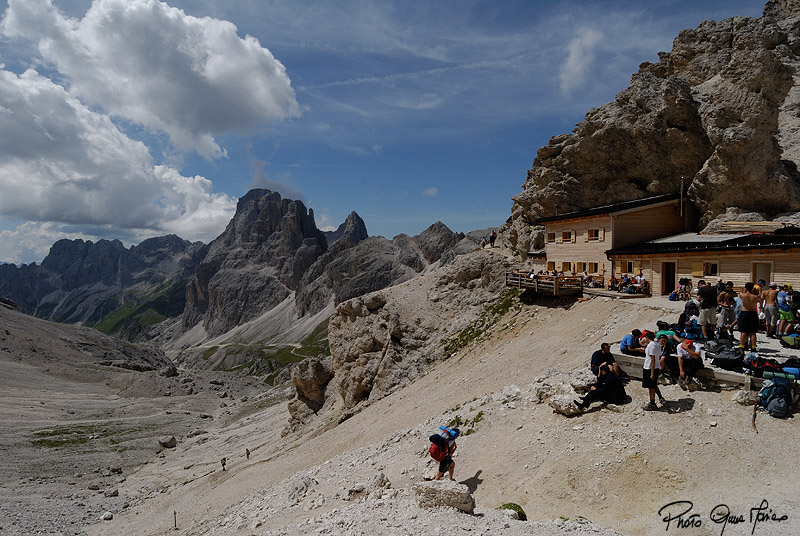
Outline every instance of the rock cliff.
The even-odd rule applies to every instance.
[[[682,179],[697,216],[698,230],[723,215],[757,213],[752,219],[785,218],[800,210],[800,174],[796,168],[800,157],[800,143],[795,135],[800,125],[800,75],[800,2],[794,0],[767,1],[762,18],[736,17],[719,22],[705,21],[695,29],[679,32],[670,53],[660,53],[658,63],[643,63],[628,87],[619,93],[614,101],[589,111],[573,133],[556,136],[538,151],[520,194],[513,197],[512,220],[502,230],[519,253],[543,247],[542,228],[535,225],[535,219],[597,205],[599,200],[606,204],[679,191]]]
[[[135,247],[125,248],[119,240],[101,240],[97,242],[79,240],[61,240],[55,243],[41,265],[31,264],[18,267],[11,264],[0,265],[0,295],[13,299],[22,311],[42,318],[62,322],[96,324],[113,311],[124,307],[131,313],[138,308],[141,314],[148,313],[151,321],[176,316],[183,308],[183,289],[196,264],[205,254],[206,247],[201,243],[192,243],[173,235],[147,239]],[[130,338],[136,338],[147,326],[130,315],[121,315],[126,320],[117,325],[108,325],[108,332],[126,331]]]
[[[431,364],[448,357],[449,351],[444,341],[476,322],[490,305],[496,302],[504,284],[504,273],[508,268],[508,261],[486,250],[467,255],[458,256],[451,263],[401,284],[339,303],[329,323],[330,360],[310,359],[296,366],[291,375],[296,392],[289,404],[290,420],[287,433],[307,424],[322,410],[337,409],[346,415],[363,402],[378,400],[399,387],[415,380]]]

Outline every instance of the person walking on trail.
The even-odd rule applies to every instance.
[[[662,352],[662,348],[660,344],[654,340],[654,334],[647,330],[642,337],[642,342],[646,342],[645,353],[645,358],[643,366],[642,381],[642,386],[648,389],[650,402],[644,406],[644,410],[658,410],[655,400],[657,394],[662,406],[666,401],[661,393],[657,381],[661,370],[660,363],[660,357]],[[662,337],[662,340],[666,341],[666,337]]]
[[[494,231],[493,230],[489,236],[490,247],[493,248],[494,248],[495,243],[497,236],[496,232]]]
[[[442,437],[442,444],[446,453],[445,457],[439,463],[438,472],[433,480],[441,480],[445,472],[448,472],[450,480],[454,480],[454,470],[455,462],[451,459],[457,447],[456,439],[460,434],[460,430],[458,427],[450,428],[442,426],[438,435]]]
[[[227,461],[227,459],[223,457],[221,460],[222,471],[223,471],[227,470],[225,469]]]

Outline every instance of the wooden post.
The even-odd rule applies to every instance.
[[[177,530],[177,512],[175,511],[173,512],[174,516],[174,529]]]

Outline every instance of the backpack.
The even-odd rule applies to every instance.
[[[449,450],[448,439],[437,433],[430,436],[428,440],[432,443],[429,448],[429,453],[432,458],[437,461],[440,462],[446,458]]]
[[[765,407],[771,416],[778,418],[782,418],[788,415],[789,402],[791,398],[791,381],[784,378],[773,378],[763,382],[761,390],[759,392],[759,405]]]
[[[768,359],[761,357],[759,357],[752,361],[748,361],[747,365],[751,370],[754,377],[763,377],[763,371],[778,372],[782,371],[781,365],[774,359]]]
[[[435,461],[440,462],[444,460],[447,456],[447,452],[441,446],[437,444],[432,441],[428,451],[430,455]],[[438,437],[442,437],[435,434],[433,434]],[[431,436],[431,440],[434,437],[434,436]]]
[[[712,360],[712,365],[725,370],[741,372],[744,365],[744,353],[741,348],[720,347],[716,355]]]
[[[717,354],[721,351],[726,348],[732,348],[732,341],[725,339],[720,339],[716,341],[710,340],[706,341],[704,347],[707,353]]]
[[[783,347],[796,349],[800,348],[800,337],[789,335],[791,336],[784,336],[780,338],[780,342]]]

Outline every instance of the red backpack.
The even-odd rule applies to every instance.
[[[443,461],[448,454],[449,448],[448,441],[442,436],[438,434],[434,434],[429,437],[431,443],[429,450],[430,457],[439,462]]]

